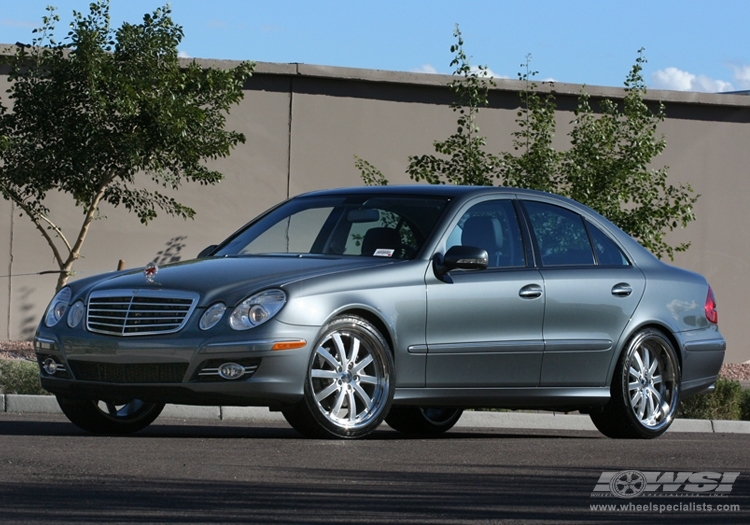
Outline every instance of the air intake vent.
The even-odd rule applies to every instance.
[[[69,365],[76,379],[83,381],[90,381],[112,383],[181,383],[189,365],[185,363],[139,364],[121,364],[99,363],[70,360]]]
[[[198,295],[186,292],[151,290],[114,290],[110,291],[93,292],[89,298],[87,313],[87,329],[92,332],[121,336],[138,336],[173,333],[183,328],[198,301]]]

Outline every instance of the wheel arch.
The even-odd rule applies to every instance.
[[[391,330],[382,318],[373,311],[362,306],[349,306],[338,310],[327,319],[324,326],[334,319],[340,317],[350,315],[360,317],[373,325],[382,335],[388,344],[391,354],[395,359],[395,349],[393,336]]]
[[[673,331],[667,324],[654,320],[649,320],[635,326],[630,330],[623,333],[620,339],[618,349],[614,354],[608,371],[607,384],[611,386],[614,372],[622,354],[627,348],[633,338],[641,331],[647,329],[655,329],[662,333],[672,345],[677,356],[679,369],[681,378],[683,369],[683,348]]]

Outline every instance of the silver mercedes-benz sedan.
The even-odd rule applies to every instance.
[[[287,421],[304,436],[346,438],[365,437],[385,420],[394,430],[435,436],[453,427],[465,408],[489,407],[587,412],[601,433],[614,438],[654,438],[665,432],[674,419],[680,399],[712,388],[725,355],[725,342],[718,329],[716,301],[704,277],[663,263],[606,219],[582,205],[552,194],[507,188],[414,185],[318,191],[293,198],[265,212],[222,243],[205,249],[196,259],[160,267],[153,265],[76,280],[54,296],[34,336],[43,387],[55,394],[63,411],[76,426],[94,433],[124,434],[149,426],[166,404],[266,406],[282,412]]]

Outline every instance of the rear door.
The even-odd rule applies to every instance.
[[[545,202],[525,200],[523,205],[528,217],[540,269],[547,295],[545,309],[543,331],[545,346],[541,373],[540,386],[602,386],[606,384],[607,372],[613,356],[614,346],[628,323],[644,292],[645,280],[641,271],[631,264],[616,242],[601,229],[574,211]]]

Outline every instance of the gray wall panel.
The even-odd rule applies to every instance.
[[[84,257],[76,266],[78,276],[113,270],[122,258],[128,267],[139,267],[156,258],[162,263],[174,258],[189,259],[204,247],[218,241],[268,207],[287,197],[315,189],[362,184],[354,164],[354,154],[376,164],[394,184],[411,182],[404,172],[409,154],[431,153],[433,140],[442,140],[455,131],[456,116],[449,108],[452,93],[445,87],[451,76],[360,70],[305,65],[259,63],[255,75],[247,82],[245,100],[229,115],[228,126],[246,133],[247,143],[238,147],[229,157],[213,163],[227,178],[215,188],[186,184],[175,197],[197,210],[195,222],[161,216],[146,228],[124,211],[103,207],[104,219],[94,223],[84,249]],[[696,207],[697,221],[669,236],[670,242],[692,240],[690,251],[675,258],[678,265],[703,273],[714,287],[719,303],[721,329],[728,342],[727,362],[750,360],[750,346],[745,343],[744,308],[750,285],[747,281],[750,253],[745,237],[750,228],[746,202],[750,192],[750,147],[750,96],[651,91],[648,98],[665,102],[668,118],[661,128],[667,139],[667,150],[654,166],[670,165],[670,180],[688,182],[702,195]],[[0,279],[0,338],[28,338],[53,292],[54,277],[34,275]],[[0,275],[7,275],[11,260],[14,275],[54,269],[49,249],[28,219],[15,216],[11,231],[11,210],[9,202],[0,200]],[[499,79],[490,96],[490,108],[482,111],[478,122],[491,151],[511,151],[520,82]],[[555,146],[563,148],[580,85],[560,84],[555,86],[559,110]],[[78,229],[82,215],[65,196],[51,195],[48,202],[56,221],[67,231]],[[620,88],[587,87],[595,104],[598,97],[622,97],[624,93]],[[7,70],[0,70],[0,94],[6,104]],[[201,61],[215,67],[232,67],[232,61]],[[14,248],[10,254],[10,231]]]

